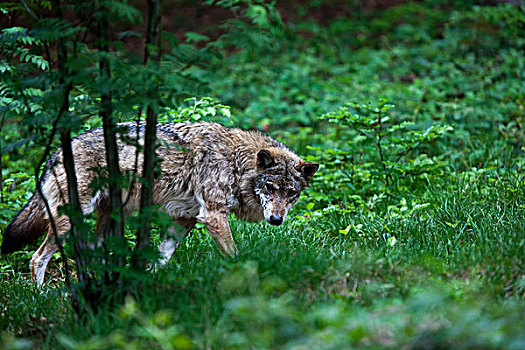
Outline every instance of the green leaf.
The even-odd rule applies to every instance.
[[[392,236],[388,238],[387,242],[390,247],[392,247],[396,244],[397,240],[395,236]]]
[[[352,225],[347,226],[345,229],[340,229],[339,232],[340,233],[344,235],[347,235],[352,227]]]
[[[208,41],[211,39],[207,36],[196,32],[186,32],[185,35],[187,39],[188,42],[195,42]]]

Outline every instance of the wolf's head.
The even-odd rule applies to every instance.
[[[269,148],[257,151],[256,162],[257,175],[255,179],[254,189],[262,209],[265,220],[274,225],[281,225],[284,221],[291,207],[298,199],[303,189],[308,187],[308,183],[319,168],[319,164],[306,162],[302,160],[294,154],[286,150]]]

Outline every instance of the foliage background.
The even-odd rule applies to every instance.
[[[0,307],[1,345],[7,348],[141,348],[389,348],[520,349],[524,347],[525,305],[525,227],[523,194],[524,8],[520,1],[298,1],[274,4],[266,2],[210,1],[198,6],[184,0],[165,3],[164,29],[177,35],[165,40],[170,59],[164,60],[166,77],[160,120],[197,119],[228,121],[230,113],[238,126],[263,130],[323,166],[283,227],[277,228],[233,221],[232,227],[241,255],[237,260],[222,259],[201,227],[180,247],[166,270],[142,275],[135,290],[117,307],[101,303],[98,311],[78,316],[72,309],[60,259],[52,260],[44,289],[38,289],[29,280],[28,263],[32,250],[1,257]],[[2,127],[1,133],[2,189],[0,228],[5,227],[34,191],[33,168],[42,154],[52,119],[45,112],[53,97],[32,80],[9,79],[2,67]],[[114,49],[121,62],[115,76],[128,77],[141,42],[130,30],[140,33],[144,22],[126,21],[125,9],[115,8],[125,19],[112,27],[115,33],[126,33]],[[72,118],[78,132],[102,125],[93,112],[97,104],[84,75],[78,77],[84,90],[77,92]],[[133,79],[115,79],[118,120],[132,120],[146,95],[125,93],[142,89]],[[45,70],[45,62],[37,58],[38,44],[18,33],[24,52],[2,56],[3,68],[10,57]],[[14,45],[8,28],[29,23],[27,15],[4,7],[2,43],[5,52]],[[12,104],[15,96],[24,96],[29,105]],[[137,17],[144,11],[144,3],[135,2]],[[139,79],[150,82],[143,71],[134,71]],[[7,89],[21,86],[19,95]],[[158,228],[152,242],[158,244]]]

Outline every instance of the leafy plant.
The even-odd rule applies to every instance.
[[[133,26],[142,21],[142,13],[126,2],[74,2],[64,7],[62,1],[29,2],[22,7],[15,6],[6,11],[27,11],[33,24],[32,30],[19,27],[3,29],[0,44],[6,54],[0,63],[0,69],[3,73],[0,83],[1,128],[8,124],[30,136],[37,128],[39,138],[34,138],[27,143],[36,147],[45,145],[33,168],[37,191],[45,201],[39,182],[43,164],[50,155],[56,140],[56,136],[60,136],[64,168],[67,174],[67,203],[59,213],[68,216],[71,229],[66,250],[58,236],[53,216],[49,215],[53,234],[63,260],[66,281],[77,309],[82,309],[82,298],[95,309],[99,307],[94,300],[102,293],[117,301],[127,292],[126,288],[115,289],[110,287],[128,280],[124,275],[131,270],[146,272],[147,260],[157,257],[151,253],[150,234],[153,216],[150,186],[141,186],[140,220],[133,220],[135,234],[130,235],[125,232],[121,189],[130,188],[144,176],[144,183],[152,183],[155,169],[155,131],[158,113],[170,114],[176,103],[182,101],[194,87],[203,84],[186,72],[189,68],[204,60],[204,54],[209,48],[198,48],[188,43],[180,44],[174,38],[170,42],[174,49],[167,53],[160,48],[160,1],[149,1],[144,61],[138,60],[135,54],[120,49],[127,35],[116,35],[114,25]],[[81,210],[74,168],[74,156],[71,144],[73,136],[86,128],[85,124],[97,124],[102,125],[106,147],[106,166],[98,170],[102,174],[92,186],[95,189],[108,189],[111,214],[106,226],[100,227],[95,235]],[[123,139],[137,147],[137,153],[142,152],[146,163],[143,174],[122,174],[119,169],[117,143],[118,129],[114,125],[121,119],[146,120],[145,140],[141,147],[136,140]],[[180,120],[196,120],[199,115],[211,115],[218,109],[224,114],[229,112],[228,108],[211,101],[194,99],[193,109],[182,110],[176,117]],[[78,285],[71,283],[68,256],[74,256],[77,268]],[[104,238],[98,253],[86,248],[97,244],[97,233]],[[3,138],[1,148],[9,150],[13,145]],[[136,244],[129,245],[126,236],[135,238]],[[66,11],[70,11],[75,20],[66,20]],[[92,34],[99,39],[93,42],[86,38]],[[140,274],[132,271],[133,278],[140,279]],[[2,200],[8,197],[2,187]],[[164,38],[171,38],[165,32]]]
[[[395,196],[405,193],[411,189],[415,180],[438,175],[446,169],[446,163],[438,157],[428,153],[428,145],[443,137],[445,133],[452,130],[452,126],[431,126],[423,130],[417,130],[415,124],[411,122],[396,123],[388,114],[393,105],[384,100],[374,104],[350,104],[334,112],[323,115],[322,119],[339,126],[334,132],[334,139],[340,139],[334,142],[334,146],[323,150],[319,146],[313,149],[321,153],[321,162],[324,166],[322,177],[318,177],[319,181],[330,184],[323,199],[338,200],[340,205],[346,206],[344,199],[350,199],[357,207],[367,204],[370,210],[385,196]]]

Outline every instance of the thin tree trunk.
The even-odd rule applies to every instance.
[[[108,185],[110,201],[110,215],[108,223],[99,223],[103,234],[104,240],[111,235],[124,238],[124,220],[122,204],[122,192],[119,183],[121,177],[121,173],[119,165],[119,158],[116,129],[113,117],[113,110],[111,89],[106,89],[101,96],[101,109],[99,114],[103,122],[103,131],[105,146],[106,159],[109,181]],[[103,7],[100,9],[99,28],[99,50],[103,55],[109,52],[109,24],[106,16],[109,15],[109,11]],[[99,65],[101,79],[108,81],[111,79],[111,67],[107,57],[102,55]],[[111,262],[110,266],[118,266],[123,267],[125,263],[123,257],[122,253],[116,252],[111,256],[106,248],[105,253],[105,260]],[[113,269],[104,271],[105,285],[113,285],[119,278],[119,271],[113,267]]]
[[[69,214],[68,212],[71,228],[71,235],[74,240],[74,249],[76,257],[78,279],[80,283],[85,283],[89,286],[90,280],[86,270],[85,253],[85,244],[84,239],[86,236],[83,214],[79,198],[76,174],[74,166],[74,158],[71,141],[71,131],[69,127],[60,132],[60,137],[62,145],[63,157],[63,165],[65,169],[67,178],[68,197],[69,203]],[[63,103],[69,105],[69,101]]]
[[[1,157],[2,159],[2,145],[0,140],[0,203],[4,203],[4,190],[2,172],[2,162]],[[0,123],[0,134],[2,130],[5,118],[5,113],[3,113],[2,116]]]
[[[85,228],[83,214],[79,198],[72,146],[71,141],[71,129],[66,121],[66,126],[61,128],[60,132],[63,154],[63,165],[66,172],[68,192],[69,208],[69,218],[71,227],[70,231],[74,242],[75,259],[77,264],[77,271],[79,282],[89,285],[90,281],[86,271],[86,266],[84,258],[84,246]],[[59,112],[59,118],[66,114],[70,107],[69,97],[72,87],[72,83],[65,84],[65,78],[68,74],[68,70],[66,64],[68,58],[67,49],[64,41],[59,38],[57,41],[57,54],[58,60],[59,80],[62,90],[62,102]],[[59,0],[52,0],[52,9],[56,18],[63,19],[60,2]],[[60,246],[61,242],[56,242]]]
[[[140,253],[140,250],[147,246],[149,242],[151,226],[151,221],[146,219],[148,211],[151,210],[156,162],[155,148],[156,144],[156,134],[157,114],[151,105],[147,105],[144,148],[143,180],[141,190],[140,215],[142,216],[141,225],[137,234],[137,242],[136,253]],[[161,11],[160,0],[148,0],[148,25],[144,61],[147,66],[152,52],[155,53],[154,60],[160,62],[160,31]],[[137,263],[143,266],[145,262],[143,258],[139,257]]]
[[[36,190],[42,199],[50,222],[50,225],[64,265],[65,277],[66,284],[72,294],[73,307],[77,314],[80,313],[80,304],[76,289],[73,286],[70,277],[68,260],[62,244],[58,237],[56,224],[48,201],[43,192],[40,181],[40,170],[44,162],[48,157],[51,150],[51,144],[57,132],[59,122],[64,112],[62,108],[57,117],[53,123],[53,127],[43,154],[38,163],[34,169],[34,173],[36,186]]]
[[[109,227],[104,228],[104,236],[109,235],[124,237],[124,220],[122,206],[122,192],[118,182],[121,177],[121,173],[119,165],[119,158],[116,129],[114,123],[113,116],[112,95],[110,89],[104,91],[101,97],[101,109],[99,114],[103,122],[103,130],[105,145],[106,158],[109,180],[110,209],[112,214],[109,221]],[[106,8],[101,8],[99,22],[99,50],[104,54],[109,53],[109,25],[106,17],[109,13]],[[99,64],[101,78],[108,81],[111,77],[111,67],[107,57],[103,56]]]

